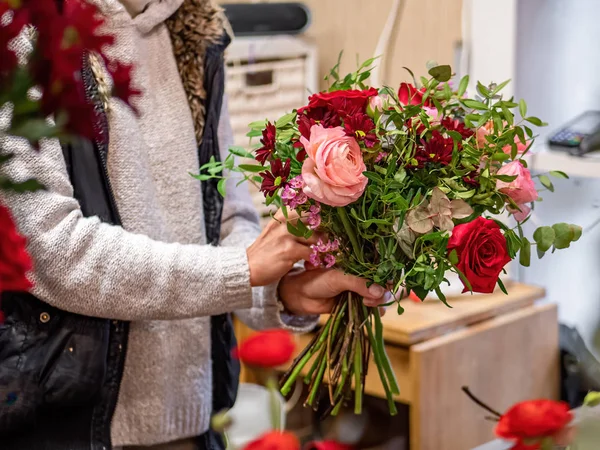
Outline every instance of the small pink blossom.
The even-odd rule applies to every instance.
[[[333,266],[336,261],[335,254],[339,249],[339,241],[336,239],[325,242],[319,239],[316,245],[311,246],[312,252],[310,256],[309,261],[314,267],[322,267],[329,268]]]
[[[321,217],[320,213],[321,209],[320,204],[316,204],[311,206],[309,210],[308,223],[309,228],[314,230],[315,229],[319,227],[321,223]]]
[[[529,215],[531,211],[531,207],[527,204],[522,204],[518,205],[519,209],[516,209],[509,206],[507,209],[513,216],[516,221],[521,222],[525,220]]]
[[[295,210],[298,206],[307,202],[308,198],[306,194],[301,190],[305,186],[301,176],[298,176],[288,182],[282,191],[281,195],[284,205],[285,205]]]
[[[386,152],[380,152],[377,156],[375,160],[375,163],[378,163],[388,156],[388,153]]]

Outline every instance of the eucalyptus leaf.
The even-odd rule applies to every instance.
[[[440,82],[445,82],[449,81],[452,75],[451,67],[448,65],[440,65],[431,68],[428,72],[433,78]]]
[[[540,251],[545,252],[549,250],[555,242],[555,231],[553,227],[547,226],[542,226],[535,230],[533,237]]]

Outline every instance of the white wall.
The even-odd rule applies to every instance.
[[[519,0],[517,7],[517,27],[515,93],[517,98],[523,97],[529,105],[529,112],[542,118],[551,125],[541,131],[542,138],[573,117],[588,109],[600,109],[600,0]],[[548,289],[548,300],[559,304],[560,321],[576,326],[590,344],[596,330],[600,329],[600,226],[587,233],[573,247],[532,263],[532,267],[521,271],[523,281],[543,285]],[[579,224],[585,227],[600,216],[600,178],[594,179],[572,179],[557,183],[557,194],[543,193],[544,200],[536,209],[536,215],[543,224],[565,221]],[[529,233],[535,226],[529,225]]]

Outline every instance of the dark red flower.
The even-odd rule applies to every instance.
[[[516,448],[529,449],[539,449],[543,438],[554,437],[563,431],[572,420],[573,416],[567,403],[543,399],[520,402],[514,405],[500,418],[495,430],[497,436],[504,439],[515,441]]]
[[[474,135],[474,131],[466,127],[464,123],[458,120],[447,117],[442,119],[441,123],[443,127],[450,131],[455,131],[459,133],[463,138],[465,140]]]
[[[434,130],[431,137],[416,151],[415,158],[417,159],[419,168],[423,168],[426,163],[438,163],[442,165],[447,165],[451,163],[453,154],[454,142],[451,137],[444,137],[439,131]]]
[[[271,162],[271,170],[263,172],[259,174],[263,179],[260,190],[266,196],[272,195],[280,188],[284,186],[289,176],[290,172],[291,161],[288,157],[284,165],[281,159],[276,159]]]
[[[347,116],[344,121],[344,127],[347,134],[355,138],[359,141],[364,141],[366,147],[371,148],[379,141],[375,133],[374,134],[375,125],[372,119],[367,115],[362,113],[358,113],[351,116]]]
[[[312,109],[320,107],[324,107],[332,110],[338,113],[341,117],[358,112],[365,112],[367,103],[370,97],[378,95],[378,90],[374,88],[370,88],[365,90],[341,90],[330,92],[323,92],[315,94],[309,97],[309,104],[305,107],[298,109],[298,114],[301,114],[308,109]]]
[[[255,158],[260,164],[264,165],[266,161],[270,158],[275,148],[276,136],[276,127],[268,121],[266,127],[262,132],[262,139],[260,140],[262,147],[256,150]]]
[[[478,175],[479,175],[477,171],[473,171],[468,174],[464,176],[463,177],[463,181],[467,184],[474,187],[479,187],[480,184],[478,180]]]
[[[429,107],[433,105],[429,97],[423,104],[423,98],[426,91],[425,88],[418,89],[410,83],[401,83],[399,88],[398,93],[399,102],[403,105],[421,105]]]
[[[112,62],[109,66],[109,71],[113,81],[113,86],[112,95],[117,98],[121,99],[125,103],[135,112],[138,113],[137,109],[132,104],[132,99],[141,95],[141,91],[132,87],[131,84],[132,76],[131,78],[132,65],[124,64],[117,62]]]
[[[280,366],[288,362],[293,355],[296,346],[292,334],[286,330],[276,329],[255,333],[241,343],[233,352],[233,356],[237,358],[248,365],[256,367],[273,368]]]
[[[458,258],[457,268],[462,272],[471,285],[473,292],[486,293],[493,293],[499,275],[504,267],[511,259],[508,252],[506,239],[502,233],[498,224],[492,220],[477,216],[472,222],[456,225],[448,242],[447,249],[449,253],[455,250]],[[463,293],[469,290],[466,284]]]
[[[341,125],[341,121],[340,116],[336,112],[325,107],[314,108],[306,109],[302,114],[298,114],[298,126],[300,134],[308,140],[310,137],[310,130],[313,125],[319,124],[326,128],[336,127]]]
[[[330,440],[328,441],[316,441],[308,443],[304,448],[304,450],[354,450],[355,448],[354,446],[347,444],[340,443],[335,441]]]
[[[28,291],[32,288],[32,284],[27,277],[27,273],[32,269],[32,261],[26,249],[26,239],[18,233],[10,212],[4,205],[0,205],[0,293],[7,291]]]
[[[286,432],[272,431],[264,434],[254,441],[246,445],[242,450],[300,450],[300,443],[297,437],[292,432]]]

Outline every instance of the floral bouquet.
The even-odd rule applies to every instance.
[[[392,290],[399,315],[403,310],[400,299],[412,294],[423,300],[432,291],[447,305],[442,289],[449,271],[458,274],[466,292],[492,293],[496,286],[507,292],[499,276],[508,262],[520,255],[520,263],[528,266],[532,245],[536,245],[539,258],[551,250],[566,248],[581,235],[581,227],[564,223],[538,228],[533,235],[533,244],[521,229],[542,190],[554,190],[548,175],[531,176],[523,157],[533,142],[534,132],[529,125],[542,126],[542,120],[527,115],[526,102],[503,97],[502,90],[509,81],[487,87],[478,82],[476,98],[466,97],[468,76],[453,85],[450,66],[435,66],[415,84],[402,83],[398,89],[369,87],[365,84],[374,60],[368,60],[353,73],[340,77],[337,64],[326,79],[332,83],[328,91],[310,95],[307,104],[273,122],[261,121],[251,123],[249,137],[262,137],[253,154],[238,146],[224,162],[210,161],[197,178],[218,177],[221,169],[241,172],[264,193],[267,205],[277,205],[285,215],[294,210],[303,219],[287,223],[289,233],[308,238],[316,229],[329,237],[313,247],[309,263],[314,267],[335,267]],[[378,308],[367,308],[355,293],[343,294],[323,327],[316,333],[311,343],[301,352],[282,379],[281,392],[288,395],[301,373],[310,389],[306,404],[316,409],[325,377],[329,413],[336,414],[343,402],[354,394],[355,413],[360,413],[367,366],[372,352],[392,415],[396,412],[394,397],[400,391],[384,348],[382,322]],[[517,222],[510,227],[493,217],[508,211]],[[259,164],[235,165],[233,155],[255,159]],[[549,175],[566,178],[566,174],[556,171]],[[226,183],[224,177],[218,183],[222,192]]]

